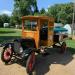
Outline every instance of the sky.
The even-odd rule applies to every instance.
[[[13,1],[15,0],[0,0],[0,14],[6,13],[5,14],[11,15],[12,12],[14,7],[14,2]],[[37,4],[40,11],[41,8],[45,8],[46,9],[50,6],[55,4],[64,3],[72,2],[72,0],[37,0]]]

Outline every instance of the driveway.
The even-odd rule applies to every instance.
[[[59,54],[58,51],[59,50],[53,49],[48,49],[49,55],[45,57],[40,55],[36,56],[36,63],[35,68],[33,74],[34,75],[75,75],[75,54],[71,54],[68,50],[67,52],[63,54]],[[0,59],[0,75],[27,75],[25,66],[20,63],[21,64],[17,63],[14,63],[10,65],[4,65],[4,64]],[[0,53],[2,49],[3,48],[0,48]]]

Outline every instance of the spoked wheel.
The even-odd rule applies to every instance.
[[[66,49],[67,47],[65,42],[63,42],[61,46],[61,51],[59,52],[64,53],[66,52]]]
[[[13,54],[12,48],[8,47],[7,47],[3,49],[1,56],[1,60],[6,63],[10,62]]]
[[[26,66],[26,70],[28,74],[31,74],[33,70],[35,63],[35,52],[32,52],[28,58],[27,61]]]

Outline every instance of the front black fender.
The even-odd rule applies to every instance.
[[[12,50],[14,47],[14,43],[6,43],[3,48],[4,49],[10,46],[11,46]]]

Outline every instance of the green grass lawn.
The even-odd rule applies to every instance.
[[[21,36],[21,30],[17,29],[9,28],[0,28],[0,43],[3,43],[8,42],[16,38],[20,38]]]
[[[75,40],[66,40],[66,43],[69,51],[73,54],[75,54]]]
[[[21,31],[17,29],[9,28],[0,28],[0,36],[21,36]]]
[[[67,46],[73,48],[75,48],[75,40],[66,40]]]

